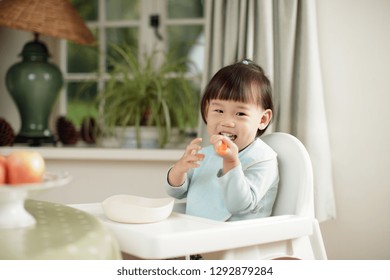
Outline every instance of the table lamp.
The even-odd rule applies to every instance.
[[[54,104],[58,96],[63,83],[62,74],[58,67],[48,61],[49,53],[45,44],[39,40],[39,34],[70,40],[78,44],[91,44],[95,41],[92,33],[86,26],[83,20],[72,5],[69,0],[0,0],[0,26],[30,31],[35,34],[35,39],[25,44],[21,53],[22,61],[11,66],[6,75],[6,86],[18,109],[21,119],[21,128],[13,143],[24,143],[34,147],[46,143],[55,143],[55,137],[49,128],[48,121]]]

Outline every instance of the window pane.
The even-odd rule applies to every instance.
[[[198,124],[199,107],[200,97],[200,84],[199,80],[187,80],[186,87],[187,91],[183,92],[182,89],[183,88],[182,81],[178,81],[174,79],[170,79],[168,83],[170,84],[169,88],[171,89],[171,95],[175,99],[168,102],[171,106],[171,123],[173,127],[186,128],[196,128]],[[190,96],[192,100],[188,100],[188,96]],[[187,116],[184,120],[183,116]],[[178,83],[181,83],[176,86],[174,86]]]
[[[67,85],[67,97],[68,101],[67,106],[67,115],[72,122],[77,126],[81,125],[82,121],[84,117],[88,116],[97,117],[97,107],[95,101],[96,96],[97,92],[97,84],[93,82],[69,82]]]
[[[168,0],[168,17],[171,18],[202,18],[203,16],[203,0]]]
[[[127,46],[133,48],[136,52],[138,49],[138,37],[139,29],[137,28],[108,28],[107,31],[107,58],[111,57],[113,54],[110,47],[110,44],[114,44],[120,46]],[[110,68],[110,64],[109,60],[106,61],[107,65],[107,71],[109,72]]]
[[[106,18],[109,20],[130,20],[139,19],[140,17],[139,12],[140,10],[139,5],[139,1],[137,0],[107,0],[106,3]]]
[[[203,55],[204,43],[202,39],[203,30],[203,26],[172,26],[167,28],[168,40],[168,46],[170,51],[174,53],[177,59],[186,58],[192,60],[192,62],[199,66],[203,61]],[[198,69],[201,70],[201,68]]]
[[[92,73],[98,71],[98,51],[97,46],[88,46],[76,44],[70,41],[67,42],[68,49],[67,58],[67,73]],[[93,32],[95,37],[97,39],[96,33],[97,32]]]
[[[79,13],[82,18],[86,21],[97,21],[98,17],[98,0],[71,0],[71,1],[73,5]]]

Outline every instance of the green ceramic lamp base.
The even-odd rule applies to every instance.
[[[57,66],[48,61],[49,53],[44,43],[40,42],[37,35],[35,40],[26,44],[23,49],[22,54],[22,61],[15,64],[8,70],[6,77],[6,84],[11,96],[18,108],[21,119],[21,128],[14,143],[25,143],[33,146],[37,146],[47,143],[55,143],[54,137],[48,126],[48,121],[53,106],[56,101],[63,83],[62,75]]]

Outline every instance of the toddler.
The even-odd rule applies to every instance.
[[[270,216],[277,192],[279,178],[278,174],[277,155],[272,149],[259,138],[264,132],[272,119],[273,107],[271,85],[262,68],[249,60],[245,60],[222,68],[213,76],[206,88],[201,101],[201,113],[210,137],[210,146],[201,148],[202,138],[196,138],[187,146],[183,155],[168,172],[166,188],[169,195],[178,199],[187,198],[186,214],[207,218],[219,221],[232,221]]]

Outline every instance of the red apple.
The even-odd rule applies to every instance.
[[[45,168],[45,163],[43,157],[38,152],[21,150],[12,152],[7,156],[6,161],[7,167],[8,183],[12,184],[38,183],[42,181]]]
[[[7,180],[6,179],[7,172],[6,167],[6,158],[4,156],[0,155],[0,185],[5,184],[6,184]]]

